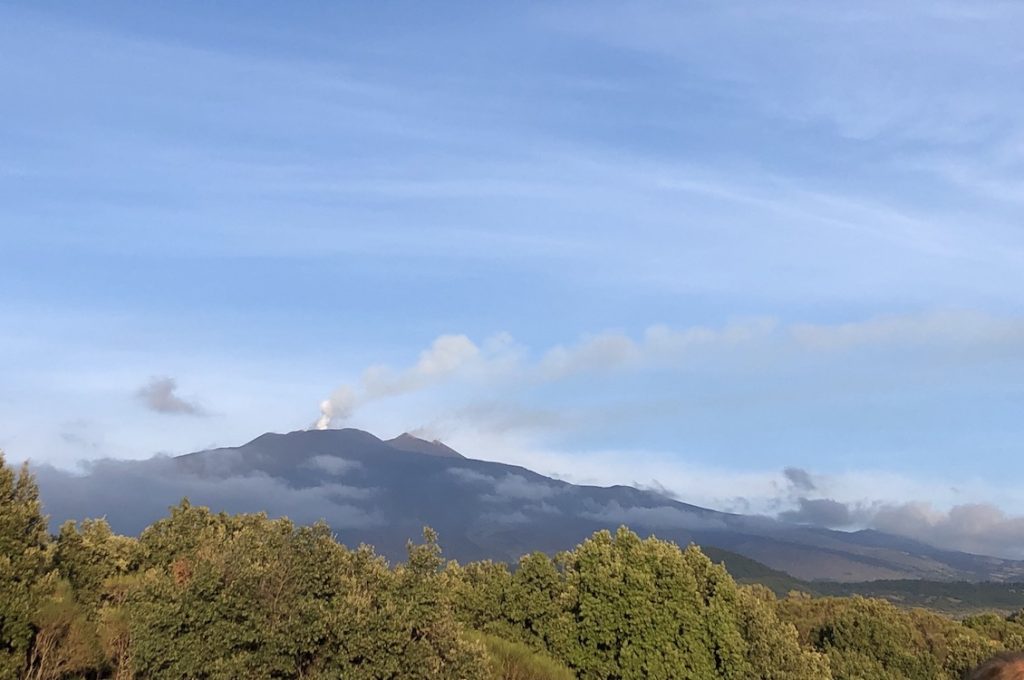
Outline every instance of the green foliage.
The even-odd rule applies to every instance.
[[[796,624],[802,643],[828,655],[835,679],[878,678],[884,680],[954,680],[997,649],[999,645],[964,626],[936,614],[921,610],[903,611],[886,601],[855,596],[850,598],[815,598],[795,593],[778,604],[782,618]]]
[[[1012,651],[1024,651],[1024,621],[1019,613],[1004,618],[992,613],[988,613],[968,617],[963,620],[963,625],[990,640],[998,641],[1003,648]]]
[[[994,610],[1009,613],[1024,607],[1024,583],[985,582],[977,583],[914,580],[881,580],[868,582],[852,583],[798,582],[776,593],[783,595],[792,590],[799,590],[822,596],[838,596],[843,597],[858,594],[863,596],[886,599],[903,608],[921,607],[958,618]],[[751,578],[775,588],[772,582],[765,578],[763,572]],[[726,562],[731,574],[735,560]]]
[[[73,674],[82,674],[103,665],[103,657],[95,625],[87,618],[85,609],[76,602],[71,586],[66,582],[58,582],[48,596],[41,599],[33,616],[34,637],[25,677],[31,680],[58,680]]]
[[[34,641],[35,629],[32,620],[53,584],[49,575],[48,535],[36,484],[25,465],[17,475],[6,463],[0,451],[0,680],[19,678]]]
[[[512,582],[512,576],[506,563],[488,561],[472,562],[464,567],[455,562],[449,564],[444,573],[446,588],[454,601],[459,619],[475,630],[496,632],[506,639],[527,639],[526,631],[520,632],[520,626],[502,628],[502,624],[496,617],[497,613],[506,611]]]
[[[768,587],[742,585],[693,545],[685,549],[654,538],[643,539],[624,528],[613,534],[603,530],[556,558],[539,553],[523,556],[514,570],[501,563],[444,564],[435,533],[425,529],[423,543],[409,545],[405,563],[392,567],[365,545],[353,550],[339,544],[324,523],[303,527],[261,515],[219,515],[185,501],[134,539],[114,534],[102,519],[64,524],[55,540],[48,536],[35,482],[25,468],[16,473],[0,459],[0,680],[71,680],[75,678],[127,680],[273,678],[380,680],[796,680],[954,680],[998,650],[1024,650],[1024,611],[1007,617],[992,613],[973,615],[960,622],[925,609],[902,610],[882,599],[794,594],[779,600]]]
[[[795,680],[815,680],[832,677],[829,661],[827,657],[809,650],[800,645],[795,627],[780,620],[777,614],[775,594],[765,587],[756,585],[740,588],[740,617],[743,637],[748,647],[747,656],[755,670],[754,676],[770,680],[790,679]]]
[[[958,618],[993,611],[1008,613],[1021,610],[1024,605],[1024,583],[1002,582],[950,582],[907,579],[897,580],[878,580],[863,582],[813,582],[803,581],[751,559],[713,546],[702,546],[702,551],[715,562],[722,563],[737,582],[744,584],[758,584],[766,586],[780,597],[794,591],[804,592],[817,596],[848,597],[854,595],[885,599],[902,608],[924,608]]]
[[[473,639],[482,643],[486,651],[491,671],[491,680],[575,680],[576,676],[567,668],[548,656],[533,649],[522,643],[510,641],[494,635],[479,633],[470,635]]]
[[[71,520],[62,525],[55,543],[53,563],[60,575],[69,582],[75,593],[77,601],[87,608],[91,616],[97,615],[104,599],[105,585],[112,578],[129,574],[137,567],[139,556],[138,542],[131,538],[114,534],[104,519],[86,519],[79,525]]]
[[[462,639],[441,584],[439,551],[432,535],[424,545],[410,546],[408,563],[393,570],[366,548],[350,551],[336,542],[324,524],[296,529],[288,520],[269,520],[263,515],[216,515],[184,503],[141,535],[140,547],[147,560],[160,566],[151,566],[127,598],[126,608],[136,672],[146,678],[247,678],[336,677],[338,668],[345,668],[345,678],[467,679],[480,677],[486,666],[481,648]]]
[[[524,557],[513,574],[489,562],[452,569],[460,617],[468,624],[522,641],[536,649],[543,649],[572,669],[582,679],[786,678],[815,680],[829,677],[826,660],[817,653],[800,648],[795,629],[778,621],[772,603],[763,592],[739,587],[720,565],[715,565],[694,546],[683,551],[674,544],[651,538],[643,540],[623,527],[614,535],[603,531],[553,560],[539,553]]]

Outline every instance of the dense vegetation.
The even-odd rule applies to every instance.
[[[766,587],[741,585],[696,547],[683,548],[621,529],[617,533],[599,532],[574,549],[553,558],[539,553],[524,556],[513,570],[501,563],[444,564],[435,535],[427,529],[422,544],[410,545],[406,562],[391,568],[368,547],[346,548],[322,524],[306,527],[260,515],[219,515],[183,502],[136,538],[115,535],[102,519],[64,524],[57,536],[49,536],[35,485],[26,468],[17,474],[0,460],[0,680],[84,678],[289,678],[546,680],[729,679],[799,680],[836,679],[953,679],[998,649],[1024,649],[1024,623],[1019,616],[977,615],[959,622],[925,610],[902,610],[883,600],[794,594],[780,599]]]

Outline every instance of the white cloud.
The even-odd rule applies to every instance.
[[[686,511],[679,508],[667,506],[653,507],[644,507],[632,506],[624,508],[616,501],[612,501],[604,506],[583,512],[582,516],[602,522],[657,528],[677,528],[697,530],[718,529],[726,529],[725,525],[721,518],[707,517],[700,513]]]
[[[786,482],[779,471],[737,471],[726,466],[716,467],[686,463],[677,452],[662,452],[646,450],[564,450],[539,442],[536,437],[513,433],[495,433],[464,428],[447,442],[468,457],[518,465],[545,475],[576,484],[607,486],[636,482],[654,485],[671,492],[686,502],[718,509],[728,509],[737,497],[750,498],[755,512],[769,512]],[[494,484],[498,481],[470,470],[453,474],[465,475],[465,479],[481,483]]]
[[[351,471],[360,469],[363,465],[358,461],[349,460],[333,455],[319,455],[311,458],[303,464],[303,466],[312,468],[326,473],[333,476],[342,476]]]
[[[580,8],[560,6],[545,13],[549,24],[612,46],[625,47],[684,65],[702,74],[709,85],[740,99],[764,114],[805,124],[826,123],[843,136],[865,140],[878,138],[950,143],[981,139],[985,131],[1015,124],[1008,113],[1021,98],[1008,84],[1022,49],[1012,37],[1022,11],[1011,3],[995,3],[976,13],[965,3],[907,2],[896,7],[887,3],[866,2],[844,8],[793,3],[737,6],[662,5],[636,12],[610,2]],[[984,81],[964,76],[979,72],[988,74]]]
[[[963,503],[941,510],[930,502],[918,501],[903,502],[883,501],[842,502],[829,498],[813,498],[799,497],[794,509],[781,512],[778,516],[780,520],[836,529],[850,529],[871,528],[888,533],[913,539],[940,548],[1014,559],[1024,559],[1024,516],[1012,516],[990,503]]]
[[[446,470],[446,473],[459,479],[464,482],[478,484],[493,484],[495,481],[494,477],[476,471],[469,468],[455,467]]]
[[[887,504],[877,508],[869,522],[870,526],[884,531],[914,538],[936,546],[981,554],[1024,559],[1024,516],[1011,516],[990,503],[975,503],[956,505],[943,512],[925,501],[899,504]]]
[[[558,492],[557,488],[543,482],[531,481],[522,476],[509,474],[503,477],[494,483],[494,493],[499,499],[541,500],[549,498]]]
[[[558,487],[542,481],[529,480],[525,476],[516,474],[506,474],[495,477],[467,468],[448,468],[447,473],[457,478],[464,483],[483,487],[488,490],[480,496],[485,500],[498,503],[523,500],[532,501],[543,501],[559,493]]]

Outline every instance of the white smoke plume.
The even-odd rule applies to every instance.
[[[321,415],[313,425],[313,429],[321,430],[328,429],[332,422],[344,420],[351,416],[358,403],[358,397],[354,390],[348,386],[344,385],[334,391],[329,398],[321,402],[320,407]]]
[[[416,364],[403,371],[396,373],[387,366],[372,366],[364,372],[357,386],[342,385],[320,404],[320,416],[313,425],[313,429],[327,429],[334,424],[347,420],[358,407],[372,400],[413,392],[437,383],[480,360],[481,351],[466,335],[441,335],[433,342],[430,347],[422,352]]]
[[[534,384],[554,382],[585,374],[659,366],[677,366],[710,353],[742,350],[749,358],[751,348],[784,356],[806,356],[807,352],[828,353],[866,348],[904,348],[911,346],[926,350],[975,350],[981,357],[993,351],[1018,353],[1024,336],[1024,319],[993,317],[976,313],[951,311],[877,318],[835,325],[783,324],[773,318],[754,318],[731,322],[718,327],[694,326],[676,329],[661,325],[650,326],[639,338],[615,330],[587,336],[575,344],[553,346],[532,360],[504,333],[479,346],[464,335],[442,335],[435,339],[412,366],[400,371],[381,365],[368,367],[356,384],[341,386],[320,404],[320,415],[312,427],[326,429],[349,418],[355,410],[370,401],[414,392],[457,377],[472,375],[485,380],[489,389],[494,381],[511,378]]]

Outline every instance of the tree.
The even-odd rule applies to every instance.
[[[89,620],[84,609],[76,601],[70,585],[65,581],[60,581],[50,594],[41,601],[33,614],[34,638],[25,675],[26,680],[59,680],[73,674],[81,674],[102,665],[102,653],[94,622]]]
[[[740,588],[739,604],[741,633],[747,644],[747,658],[757,677],[767,680],[815,680],[832,677],[828,657],[805,648],[800,645],[796,628],[792,624],[780,621],[776,613],[776,598],[773,592],[764,586],[755,585]]]
[[[69,520],[62,525],[54,545],[53,563],[61,577],[67,580],[74,591],[76,600],[84,606],[92,617],[98,615],[104,596],[107,582],[113,578],[126,575],[134,571],[139,560],[139,548],[136,539],[114,534],[109,525],[104,519],[85,519],[80,524]]]
[[[216,513],[184,501],[134,539],[115,535],[102,519],[65,523],[55,541],[49,539],[34,480],[26,468],[16,473],[0,459],[0,680],[63,680],[74,677],[222,680],[244,677],[374,680],[474,680],[491,677],[576,677],[582,680],[863,680],[953,680],[998,649],[1024,647],[1024,616],[975,615],[960,623],[928,610],[902,610],[885,601],[862,598],[815,598],[798,593],[779,601],[766,587],[741,585],[693,545],[685,549],[653,537],[643,539],[627,529],[597,532],[572,550],[552,557],[539,552],[523,556],[514,570],[496,562],[445,565],[435,532],[425,529],[423,543],[409,543],[406,561],[392,568],[367,545],[352,550],[338,543],[325,523],[298,527],[286,519]]]
[[[464,639],[439,572],[442,563],[434,534],[428,533],[424,545],[410,545],[408,563],[393,570],[367,547],[351,551],[336,542],[326,524],[298,528],[286,519],[269,520],[265,515],[219,515],[184,503],[143,532],[138,545],[146,569],[128,589],[123,606],[130,639],[130,657],[134,670],[146,678],[332,678],[340,676],[357,680],[406,677],[411,680],[474,679],[486,676],[486,662],[482,646]]]
[[[264,515],[217,515],[185,503],[173,509],[170,517],[153,524],[140,536],[140,551],[149,567],[128,589],[123,606],[130,638],[132,664],[141,676],[156,678],[298,677],[317,664],[328,631],[323,611],[329,606],[343,570],[342,549],[323,525],[298,529],[286,520],[270,520]]]
[[[827,661],[815,651],[801,649],[795,628],[780,622],[765,592],[738,587],[721,565],[715,565],[694,546],[682,551],[676,545],[652,538],[643,540],[623,527],[614,535],[606,531],[596,533],[572,551],[560,554],[555,560],[539,552],[522,558],[512,576],[488,562],[453,568],[461,619],[479,628],[525,642],[567,665],[583,680],[683,679],[730,678],[777,680],[820,680],[829,677]]]
[[[993,613],[985,613],[964,618],[963,625],[989,639],[997,641],[1007,650],[1016,651],[1024,651],[1024,624],[1019,613],[1006,618]]]
[[[40,602],[53,583],[48,574],[48,547],[49,539],[45,518],[42,513],[36,484],[25,463],[17,475],[7,464],[0,451],[0,679],[18,678],[25,668],[35,632],[32,618]]]
[[[461,566],[456,562],[450,562],[443,573],[446,589],[450,594],[453,610],[459,621],[472,629],[496,634],[510,640],[524,639],[519,627],[508,625],[502,614],[507,611],[512,581],[512,576],[506,563],[485,560]]]
[[[778,603],[781,617],[797,626],[802,643],[828,655],[834,677],[838,680],[850,680],[869,677],[885,680],[954,680],[997,649],[995,644],[968,628],[934,613],[919,610],[903,611],[886,601],[855,596],[847,598],[814,598],[804,595],[792,595]]]

